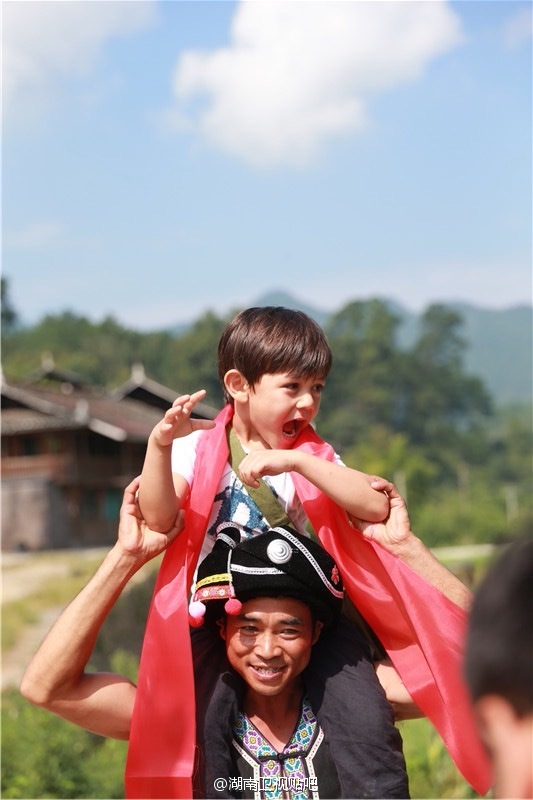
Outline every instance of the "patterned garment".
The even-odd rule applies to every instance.
[[[242,785],[233,787],[242,791],[242,797],[250,796],[260,800],[276,800],[280,798],[295,800],[306,800],[319,797],[317,774],[315,768],[315,757],[324,741],[324,735],[307,698],[304,698],[298,723],[290,740],[281,753],[277,752],[270,743],[254,726],[243,712],[239,712],[234,729],[234,738],[232,744],[239,755],[251,768],[252,778],[238,778]]]

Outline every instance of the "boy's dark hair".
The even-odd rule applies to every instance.
[[[506,700],[513,708],[518,717],[533,713],[533,632],[532,628],[533,608],[533,538],[513,543],[489,570],[476,592],[470,616],[465,658],[465,675],[473,701],[490,694],[498,695]]]
[[[302,378],[317,377],[324,379],[329,373],[332,363],[332,354],[324,332],[318,324],[303,312],[282,307],[251,307],[241,312],[226,326],[219,341],[218,352],[219,377],[224,391],[226,401],[232,402],[224,388],[224,376],[230,369],[237,369],[243,376],[252,388],[263,375],[288,372]]]

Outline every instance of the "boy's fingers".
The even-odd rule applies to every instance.
[[[182,405],[188,401],[189,401],[191,396],[187,394],[179,397],[173,402],[172,407],[174,408],[180,405]]]
[[[195,419],[191,420],[191,424],[194,430],[201,429],[213,429],[216,425],[214,420],[203,420]]]

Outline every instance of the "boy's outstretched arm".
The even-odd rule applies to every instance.
[[[85,671],[101,627],[129,579],[148,561],[163,552],[182,527],[181,513],[175,520],[167,535],[149,529],[140,515],[135,496],[139,483],[138,477],[126,488],[121,509],[118,539],[91,580],[63,612],[46,637],[24,673],[20,689],[26,699],[88,730],[104,736],[121,739],[128,739],[136,687],[124,677],[108,673],[89,673]]]
[[[205,397],[205,389],[192,394],[178,397],[164,417],[154,428],[149,437],[139,491],[139,504],[146,522],[153,530],[163,532],[169,530],[175,519],[177,510],[181,508],[189,490],[186,480],[178,475],[173,475],[171,466],[172,444],[175,439],[189,434],[194,430],[214,428],[215,424],[212,420],[191,419],[190,415],[196,404]]]
[[[322,458],[293,449],[277,450],[252,450],[242,461],[239,467],[240,476],[244,483],[257,488],[258,479],[266,475],[277,475],[283,472],[298,472],[348,513],[352,517],[372,522],[379,522],[387,518],[389,510],[389,501],[385,492],[372,486],[374,477],[340,464],[333,463]]]

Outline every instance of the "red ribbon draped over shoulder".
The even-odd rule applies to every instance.
[[[192,798],[192,778],[194,767],[196,734],[194,681],[188,617],[189,594],[213,502],[228,454],[226,427],[233,414],[232,406],[226,406],[216,418],[216,428],[203,432],[199,439],[195,465],[195,476],[185,508],[185,528],[166,552],[159,571],[148,617],[140,663],[137,691],[131,727],[126,770],[126,797],[131,798]]]
[[[348,522],[345,513],[307,480],[293,472],[296,490],[319,539],[339,564],[348,594],[381,640],[414,700],[437,728],[460,771],[479,794],[488,791],[491,781],[489,763],[476,733],[461,672],[462,649],[467,614],[385,549],[363,539]],[[128,798],[191,798],[196,744],[194,682],[188,620],[189,593],[213,502],[228,454],[225,430],[234,410],[227,405],[216,418],[216,428],[201,433],[198,445],[193,483],[186,507],[186,527],[166,553],[158,575],[145,632],[126,768],[126,794]],[[334,459],[333,450],[308,427],[298,439],[296,447],[327,460]]]
[[[411,696],[438,731],[458,769],[478,793],[485,794],[491,786],[491,766],[477,733],[467,691],[462,676],[462,660],[467,619],[467,613],[451,601],[399,559],[380,546],[363,538],[349,523],[345,512],[302,476],[294,472],[293,477],[296,490],[310,521],[322,544],[335,559],[341,569],[346,591],[354,604],[379,637]],[[298,439],[297,448],[328,461],[334,461],[334,450],[308,427]]]

